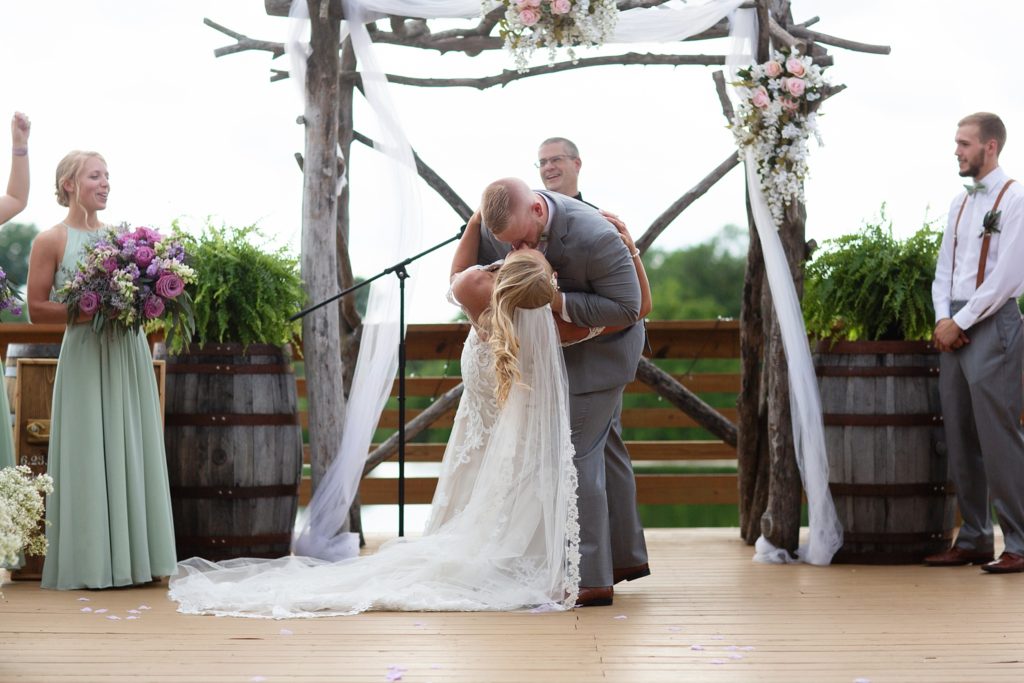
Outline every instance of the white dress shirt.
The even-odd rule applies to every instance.
[[[1009,299],[1019,297],[1024,291],[1024,184],[1014,182],[1003,195],[999,208],[998,232],[992,234],[986,264],[984,281],[980,287],[975,286],[982,244],[983,216],[992,209],[998,195],[1009,178],[999,166],[983,177],[975,179],[986,187],[968,198],[959,222],[958,237],[954,235],[958,215],[966,193],[961,191],[952,202],[938,258],[932,293],[936,321],[950,317],[964,330],[994,313]],[[954,300],[967,301],[966,305],[954,316],[950,316],[950,303]],[[954,258],[954,241],[957,249]]]

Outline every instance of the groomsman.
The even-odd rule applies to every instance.
[[[1009,178],[997,162],[1006,140],[1006,127],[995,113],[975,113],[959,121],[955,139],[960,176],[974,180],[952,202],[931,290],[937,319],[933,340],[940,352],[940,392],[951,475],[955,485],[963,524],[951,549],[925,558],[925,563],[932,566],[979,564],[989,573],[1024,572],[1024,430],[1021,425],[1024,346],[1021,316],[1017,301],[1024,289],[1024,186]],[[993,504],[1005,539],[1005,551],[995,560],[991,508]]]
[[[630,457],[622,438],[621,402],[616,410],[605,444],[605,487],[611,534],[610,543],[613,567],[613,583],[635,580],[650,575],[646,545],[636,504],[636,485]],[[577,145],[565,137],[550,137],[539,145],[537,166],[545,190],[571,197],[595,208],[599,208],[584,199],[578,185],[582,162]]]

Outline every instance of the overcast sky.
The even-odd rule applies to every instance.
[[[269,69],[288,65],[256,51],[214,59],[213,50],[233,41],[203,24],[204,16],[255,38],[280,41],[287,35],[287,20],[265,16],[262,0],[51,0],[47,2],[0,0],[0,113],[5,137],[10,113],[19,108],[31,115],[33,183],[29,207],[17,220],[48,228],[64,216],[52,197],[55,163],[70,149],[95,149],[107,156],[113,189],[105,220],[164,226],[177,217],[196,227],[208,216],[235,226],[257,222],[277,243],[299,248],[301,177],[292,155],[302,149],[302,130],[294,121],[302,108],[293,82],[269,83]],[[910,234],[927,218],[942,217],[960,184],[952,154],[956,120],[967,113],[986,109],[1001,114],[1009,127],[1009,143],[1001,161],[1011,175],[1024,173],[1024,100],[1015,86],[1024,9],[1009,0],[793,1],[795,19],[821,18],[815,29],[854,40],[893,46],[889,57],[831,49],[837,65],[827,71],[832,81],[849,87],[824,105],[819,123],[826,147],[812,149],[812,177],[808,184],[808,236],[820,241],[856,229],[886,201],[898,235]],[[415,150],[473,206],[487,181],[512,174],[539,186],[534,161],[539,140],[557,134],[577,140],[583,156],[582,188],[587,198],[622,215],[637,237],[659,213],[733,151],[708,67],[603,67],[524,80],[496,90],[394,88],[399,111]],[[745,223],[741,173],[736,169],[659,237],[656,247],[676,248],[706,240],[726,223]],[[353,257],[357,273],[368,277],[387,265],[374,254],[374,203],[390,201],[379,185],[372,152],[357,147],[351,160],[353,193]],[[503,52],[473,58],[383,47],[380,58],[391,72],[418,75],[491,75],[513,64]],[[442,302],[452,246],[429,258],[420,272],[409,319],[416,322],[448,320],[455,311]],[[428,245],[455,234],[462,221],[424,186],[423,198]],[[671,50],[721,54],[726,44],[703,42]],[[357,110],[357,128],[371,136],[376,128],[362,105]],[[634,52],[665,51],[665,45],[636,45]]]

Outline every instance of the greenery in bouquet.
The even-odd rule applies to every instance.
[[[194,327],[191,298],[185,287],[195,280],[195,272],[186,262],[186,252],[177,233],[166,236],[148,227],[121,226],[104,229],[97,240],[86,247],[84,258],[56,294],[57,300],[67,305],[69,324],[81,314],[92,315],[93,330],[99,332],[108,324],[132,331],[159,323],[170,341],[176,336],[190,338]]]
[[[28,466],[0,468],[0,566],[13,566],[18,560],[18,555],[23,551],[32,555],[45,555],[47,548],[46,538],[40,523],[44,514],[44,496],[53,491],[52,478],[45,474],[33,476]]]
[[[927,223],[906,240],[893,238],[891,222],[886,222],[883,205],[879,223],[866,225],[858,232],[827,241],[816,257],[805,268],[803,310],[808,332],[819,338],[837,340],[922,340],[930,338],[935,323],[931,292],[942,233]]]
[[[737,70],[738,80],[733,83],[740,100],[730,126],[741,152],[751,151],[765,197],[776,223],[782,222],[785,208],[795,200],[804,200],[803,182],[808,173],[808,140],[812,134],[820,146],[815,110],[828,85],[819,66],[813,64],[810,57],[784,51],[775,51],[769,61]]]
[[[600,46],[614,32],[618,17],[618,11],[615,0],[500,0],[506,11],[499,21],[499,35],[504,41],[505,48],[513,54],[518,72],[526,71],[528,59],[539,46],[548,47],[550,62],[555,61],[555,48],[560,47],[569,47],[569,57],[576,60],[572,48],[579,45]],[[492,0],[483,0],[483,9],[485,13],[494,7]]]
[[[16,317],[21,315],[21,300],[16,290],[9,280],[6,273],[2,267],[0,267],[0,311],[7,311],[12,315]]]
[[[289,318],[301,309],[306,299],[300,274],[298,259],[288,254],[286,249],[266,250],[259,245],[265,241],[255,226],[232,228],[207,225],[201,234],[183,236],[191,263],[201,276],[188,289],[193,299],[196,323],[194,341],[200,344],[230,342],[283,345],[299,337],[301,330],[301,321],[293,321]],[[179,345],[168,349],[173,353],[180,351]]]

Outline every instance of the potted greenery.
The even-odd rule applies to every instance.
[[[219,228],[208,225],[199,235],[185,235],[182,242],[198,280],[189,291],[194,302],[195,334],[190,344],[170,348],[167,363],[165,439],[179,557],[196,555],[214,559],[242,556],[281,556],[289,553],[291,529],[297,508],[303,449],[296,388],[288,344],[299,335],[300,323],[289,319],[305,301],[297,260],[283,249],[265,250],[259,245],[265,241],[255,227]]]
[[[941,235],[928,223],[904,241],[893,237],[891,223],[885,223],[884,206],[880,222],[828,242],[806,269],[803,306],[808,332],[819,339],[815,353],[830,470],[830,487],[844,531],[844,546],[833,560],[876,563],[918,562],[927,554],[947,548],[955,520],[955,501],[949,488],[938,398],[938,354],[928,342],[935,320],[930,293]]]

